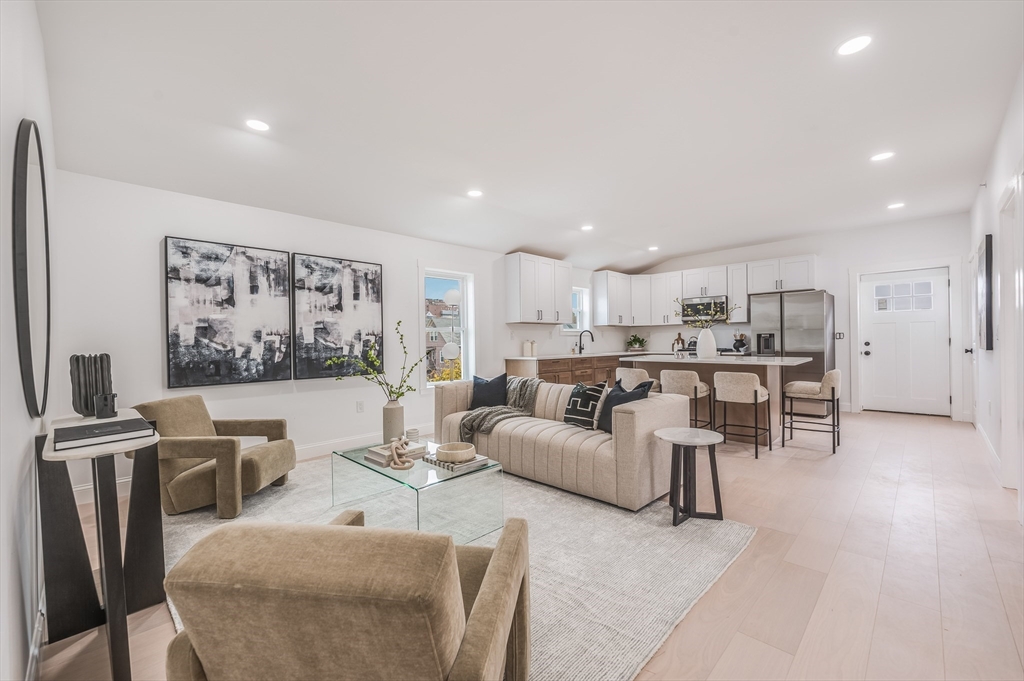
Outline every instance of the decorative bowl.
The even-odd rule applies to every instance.
[[[474,459],[476,455],[476,448],[472,443],[454,442],[441,445],[436,450],[435,455],[438,461],[455,464],[468,462]]]

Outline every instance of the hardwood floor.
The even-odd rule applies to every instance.
[[[750,546],[686,616],[638,676],[638,681],[661,679],[1022,679],[1024,650],[1024,532],[1016,519],[1016,493],[999,487],[980,437],[971,426],[941,418],[867,412],[843,417],[843,446],[831,456],[827,436],[797,432],[796,441],[754,460],[751,445],[723,445],[717,450],[725,516],[760,528]],[[43,680],[109,679],[102,628],[44,648]],[[135,679],[164,679],[164,652],[174,630],[165,605],[129,617]],[[706,457],[698,456],[701,505],[712,498]],[[86,514],[86,537],[96,534]]]

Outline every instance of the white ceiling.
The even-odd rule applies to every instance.
[[[751,2],[745,3],[481,2],[39,2],[53,107],[57,164],[62,169],[217,199],[498,251],[525,249],[569,259],[579,266],[639,271],[674,255],[969,209],[985,169],[1024,55],[1024,2],[914,2]],[[860,54],[839,58],[833,51],[845,38],[873,35],[874,43]],[[251,117],[271,124],[269,133],[253,133],[243,125]],[[869,162],[869,155],[891,148],[898,156],[883,164]],[[466,198],[469,188],[483,189],[483,199]],[[899,213],[885,209],[896,200],[907,204]]]

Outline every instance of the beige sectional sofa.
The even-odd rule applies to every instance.
[[[562,421],[573,386],[543,383],[539,387],[533,416],[504,420],[489,434],[477,434],[474,441],[479,453],[500,462],[506,472],[636,511],[666,493],[669,487],[670,445],[654,437],[654,430],[666,427],[689,427],[689,398],[682,395],[651,394],[648,398],[614,407],[612,435],[600,430],[588,431]],[[459,441],[459,423],[472,402],[473,385],[470,380],[435,385],[435,439],[440,442]]]

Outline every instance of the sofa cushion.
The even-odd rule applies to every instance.
[[[601,382],[593,386],[588,386],[580,381],[572,391],[565,412],[563,421],[568,424],[574,425],[591,431],[596,428],[600,407],[606,392],[606,382]]]
[[[598,418],[598,428],[608,433],[612,433],[612,415],[614,407],[623,404],[646,398],[653,385],[653,381],[646,381],[638,385],[633,389],[628,391],[623,388],[620,379],[606,396]]]
[[[492,379],[486,379],[474,376],[473,381],[473,396],[470,409],[477,409],[483,407],[505,406],[507,393],[507,374],[503,374]]]

